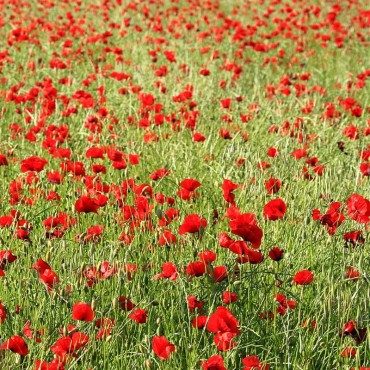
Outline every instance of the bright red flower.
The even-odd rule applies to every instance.
[[[214,335],[214,342],[216,345],[218,350],[221,351],[228,351],[235,347],[237,343],[233,341],[234,337],[238,334],[230,332],[219,332]]]
[[[201,365],[203,369],[204,370],[227,370],[224,366],[224,362],[222,356],[220,355],[216,355],[212,356],[205,361],[201,361]]]
[[[222,186],[223,196],[226,202],[230,203],[231,205],[235,205],[235,194],[233,194],[233,191],[239,188],[239,185],[238,185],[227,179],[224,179]]]
[[[253,248],[258,249],[261,245],[263,234],[262,230],[257,226],[257,222],[253,213],[246,213],[239,215],[229,222],[229,225],[232,233],[241,237],[246,241],[250,243]]]
[[[369,223],[370,221],[370,201],[360,195],[356,194],[352,194],[347,200],[346,204],[347,206],[347,213],[349,217],[359,223]]]
[[[179,230],[179,234],[181,235],[187,233],[199,233],[202,227],[204,229],[207,225],[207,221],[203,218],[197,214],[190,214],[184,218],[182,225],[180,225]]]
[[[65,336],[58,339],[55,344],[50,347],[50,350],[56,355],[61,358],[64,358],[66,355],[71,354],[73,355],[76,351],[87,344],[90,338],[85,334],[81,332],[75,332],[70,336]]]
[[[285,203],[282,199],[278,198],[274,199],[267,203],[264,207],[264,217],[267,219],[272,221],[284,218],[285,212],[286,214],[287,207]]]
[[[30,171],[41,172],[45,166],[48,162],[46,159],[35,156],[31,156],[21,161],[21,172],[26,172]]]
[[[142,324],[146,323],[147,318],[147,314],[148,314],[146,310],[142,309],[135,309],[129,316],[130,318],[140,324]]]
[[[63,370],[66,368],[65,367],[62,361],[59,360],[61,359],[54,358],[51,362],[47,362],[39,360],[36,360],[34,364],[35,364],[34,370]]]
[[[153,277],[154,280],[157,280],[161,278],[166,278],[173,281],[176,281],[178,277],[178,274],[176,266],[171,262],[167,262],[162,265],[162,273],[158,274]]]
[[[232,312],[225,307],[219,306],[214,313],[210,315],[207,325],[207,330],[214,333],[221,332],[229,332],[239,334],[238,321],[235,317]]]
[[[230,304],[237,301],[238,299],[238,298],[237,294],[228,291],[224,291],[222,294],[222,300],[224,304]]]
[[[72,309],[72,317],[74,320],[90,322],[94,320],[95,315],[93,310],[89,304],[82,302],[78,302],[76,303],[75,303]]]
[[[244,368],[241,370],[269,370],[270,366],[270,365],[261,363],[257,356],[246,356],[242,361]]]
[[[312,283],[314,280],[314,275],[311,271],[307,270],[302,270],[295,274],[295,275],[293,279],[293,284],[303,285],[307,285]]]
[[[161,360],[165,360],[168,359],[171,353],[172,352],[176,350],[176,347],[171,343],[167,340],[165,336],[154,336],[152,340],[152,347],[153,351]]]
[[[208,316],[198,316],[194,318],[191,323],[192,327],[200,329],[203,329],[206,325],[208,318]]]
[[[185,273],[194,277],[198,277],[204,275],[205,273],[206,268],[205,267],[205,263],[201,261],[197,261],[193,262],[190,262],[187,267]]]
[[[4,349],[5,350],[7,349],[22,356],[26,356],[29,352],[27,344],[22,337],[15,335],[14,335],[3,343],[0,347],[0,349]]]
[[[98,200],[89,196],[82,196],[76,201],[75,205],[75,208],[78,213],[97,213],[99,206]]]

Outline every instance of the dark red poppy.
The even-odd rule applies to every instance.
[[[280,261],[283,257],[284,251],[282,250],[278,247],[273,247],[269,252],[269,257],[274,261]]]
[[[124,296],[120,296],[122,297],[119,297],[119,301],[121,309],[125,311],[130,311],[136,306],[131,300]]]

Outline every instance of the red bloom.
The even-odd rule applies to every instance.
[[[231,332],[219,332],[215,334],[214,338],[214,342],[216,345],[218,350],[221,351],[227,351],[233,348],[236,344],[237,343],[233,342],[234,337],[238,334]]]
[[[203,369],[204,370],[227,370],[224,366],[224,362],[222,356],[220,355],[216,355],[212,356],[205,361],[201,361],[201,365]]]
[[[277,247],[273,247],[269,252],[269,257],[274,261],[280,261],[283,257],[283,255],[284,251]]]
[[[3,250],[1,251],[0,252],[0,269],[4,269],[7,264],[10,264],[14,262],[17,258],[17,256],[13,255],[11,250]]]
[[[135,306],[135,304],[130,300],[126,297],[122,296],[119,299],[120,305],[122,310],[127,311],[131,311]]]
[[[173,281],[177,280],[178,276],[178,274],[176,266],[171,262],[167,262],[162,265],[162,273],[160,274],[155,275],[152,279],[157,280],[161,278],[166,278]]]
[[[65,336],[58,339],[53,346],[50,347],[50,350],[56,355],[61,358],[63,358],[68,354],[73,354],[80,348],[86,345],[89,341],[89,337],[85,334],[81,332],[75,332],[70,336]]]
[[[313,211],[313,219],[316,220],[320,220],[321,224],[326,226],[327,230],[330,235],[334,235],[335,232],[337,228],[338,227],[342,224],[345,219],[345,217],[343,213],[341,213],[341,203],[339,202],[333,202],[328,209],[326,213],[327,214],[321,215],[321,214],[319,210],[315,209]]]
[[[227,179],[224,179],[222,186],[223,193],[223,197],[225,200],[226,201],[232,205],[235,205],[234,198],[235,200],[235,194],[233,194],[233,191],[239,188],[239,185],[238,185]]]
[[[75,206],[75,208],[78,213],[91,213],[89,212],[97,213],[97,212],[99,208],[98,200],[94,198],[90,198],[90,196],[82,196],[76,201]]]
[[[225,266],[217,266],[213,268],[209,273],[212,278],[214,282],[220,282],[226,279],[227,277],[227,270]]]
[[[360,195],[356,194],[352,194],[348,199],[346,204],[347,206],[347,213],[349,217],[359,223],[366,223],[370,222],[370,201]]]
[[[0,300],[0,324],[4,322],[7,316],[5,306],[2,305]]]
[[[238,321],[232,313],[232,312],[225,307],[219,306],[214,313],[210,315],[209,320],[207,324],[207,330],[214,333],[221,332],[229,332],[239,334]]]
[[[16,353],[22,356],[26,356],[29,352],[28,347],[26,343],[22,337],[15,335],[14,335],[3,343],[0,347],[0,349],[4,349],[4,350],[8,349],[15,353]]]
[[[48,162],[46,159],[35,156],[31,156],[21,161],[21,172],[25,172],[32,171],[38,172],[42,171],[45,166]]]
[[[244,368],[241,370],[269,370],[270,366],[270,365],[261,363],[257,356],[246,356],[242,361]]]
[[[281,182],[279,179],[275,178],[270,178],[269,180],[265,181],[265,187],[267,191],[268,194],[270,195],[274,194],[278,192],[281,186]]]
[[[193,198],[198,195],[195,191],[197,188],[201,186],[201,183],[194,179],[190,178],[189,179],[185,179],[179,184],[181,188],[182,189],[178,190],[177,194],[180,198],[184,200],[188,200]]]
[[[275,220],[284,218],[285,212],[286,214],[287,207],[285,203],[282,199],[278,198],[273,200],[272,200],[265,205],[264,208],[264,216],[266,219],[274,221]]]
[[[238,300],[238,296],[235,293],[227,291],[224,291],[222,294],[222,300],[224,304],[230,304],[237,301]]]
[[[78,302],[76,303],[75,303],[72,309],[72,317],[74,320],[92,322],[95,316],[94,312],[89,304],[82,302]]]
[[[262,230],[257,226],[257,222],[253,213],[246,213],[239,215],[229,222],[229,225],[232,233],[241,237],[246,241],[250,243],[253,248],[257,249],[260,247],[263,235]]]
[[[208,316],[198,316],[194,318],[191,323],[192,327],[196,328],[201,329],[205,327],[208,319]]]
[[[203,218],[197,214],[190,214],[184,218],[182,225],[180,225],[179,232],[180,235],[187,233],[196,233],[200,232],[201,228],[205,228],[207,225],[207,221]]]
[[[190,262],[186,269],[185,273],[194,277],[198,277],[204,275],[205,271],[205,263],[201,261],[197,261],[193,262]]]
[[[160,359],[164,360],[168,359],[171,353],[171,352],[175,351],[176,347],[165,338],[167,337],[161,336],[154,336],[152,340],[152,347],[153,351]]]
[[[312,283],[314,280],[314,275],[311,271],[307,270],[302,270],[297,273],[296,274],[293,279],[293,284],[303,285],[307,285]]]
[[[187,299],[188,307],[191,312],[193,312],[197,309],[202,310],[204,303],[205,302],[200,301],[199,302],[195,296],[188,296]]]
[[[142,324],[146,323],[147,317],[147,311],[143,309],[135,309],[129,316],[130,318],[140,324]]]
[[[362,231],[352,231],[344,234],[345,246],[348,247],[350,246],[355,247],[359,244],[364,244],[365,240],[363,236],[363,235]]]

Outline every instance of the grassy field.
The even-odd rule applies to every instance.
[[[1,1],[0,9],[0,369],[61,370],[65,369],[304,370],[370,370],[370,341],[367,331],[370,325],[370,182],[370,8],[367,1],[281,1],[153,0]]]

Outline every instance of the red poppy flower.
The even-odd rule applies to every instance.
[[[219,332],[214,335],[214,342],[216,345],[218,350],[221,351],[228,351],[235,347],[237,343],[233,341],[234,337],[238,334],[230,332]]]
[[[224,179],[222,186],[223,193],[223,197],[225,200],[227,202],[233,205],[235,205],[235,201],[234,203],[235,198],[235,194],[233,194],[233,191],[239,188],[239,185],[238,185],[227,179]]]
[[[219,306],[214,313],[210,315],[207,325],[207,330],[214,333],[221,332],[231,332],[239,335],[238,321],[232,313],[232,312],[225,307]]]
[[[198,301],[196,297],[191,295],[192,296],[188,296],[187,299],[188,307],[191,312],[194,312],[197,308],[200,312],[202,310],[204,303],[205,302],[199,301]]]
[[[158,274],[153,277],[154,280],[157,280],[161,278],[166,278],[173,281],[176,281],[178,277],[178,274],[176,266],[171,262],[167,262],[162,265],[162,273]]]
[[[208,319],[208,316],[198,316],[194,318],[191,323],[191,326],[195,328],[202,329],[205,327]]]
[[[205,267],[205,263],[201,261],[197,261],[193,262],[190,262],[187,267],[185,273],[194,277],[198,277],[204,275],[205,273],[206,268]]]
[[[232,233],[241,237],[246,241],[250,243],[253,248],[258,249],[261,245],[263,234],[262,230],[257,226],[257,222],[253,213],[244,213],[246,214],[241,214],[236,217],[229,222],[229,225]]]
[[[95,315],[93,310],[89,304],[82,302],[78,302],[76,303],[75,303],[72,309],[72,317],[74,320],[92,322],[95,316]]]
[[[41,172],[45,166],[48,162],[46,159],[35,156],[31,156],[21,161],[21,172],[26,172],[30,171]]]
[[[296,274],[293,279],[293,284],[303,285],[307,285],[312,283],[314,280],[314,275],[311,271],[307,270],[302,270],[297,273]]]
[[[5,350],[7,349],[22,356],[26,356],[29,352],[27,344],[22,337],[15,335],[14,335],[3,343],[0,347],[0,349],[4,349]]]
[[[135,309],[129,316],[130,318],[140,324],[142,324],[146,323],[147,317],[147,311],[143,309]]]
[[[127,297],[121,296],[119,299],[121,309],[125,311],[131,311],[136,305],[130,300]]]
[[[270,195],[274,194],[278,192],[281,186],[281,182],[279,179],[275,178],[270,178],[269,180],[265,181],[265,187],[267,191],[268,194]]]
[[[64,336],[58,339],[55,344],[50,347],[50,349],[57,357],[64,358],[68,354],[73,354],[79,349],[87,344],[90,338],[85,334],[81,332],[75,332],[70,336]]]
[[[267,203],[264,207],[264,217],[267,219],[272,221],[284,218],[285,212],[286,214],[287,207],[285,203],[282,199],[278,198],[274,199]]]
[[[176,347],[171,343],[167,340],[165,336],[154,336],[152,340],[152,347],[153,351],[160,359],[164,360],[168,359],[171,353],[176,350]]]
[[[359,223],[369,223],[370,221],[370,201],[360,195],[356,194],[352,194],[348,199],[346,203],[347,207],[347,213],[349,217]]]
[[[205,361],[201,361],[201,365],[203,369],[204,370],[227,370],[224,366],[224,362],[222,356],[220,355],[216,355],[212,356]]]
[[[269,257],[274,261],[280,261],[283,257],[283,255],[284,251],[277,247],[273,247],[269,252]]]
[[[78,213],[97,213],[99,206],[98,200],[89,196],[82,196],[76,201],[75,205],[75,208]]]
[[[196,233],[200,232],[201,228],[205,228],[207,225],[207,221],[203,218],[197,214],[190,214],[184,218],[182,225],[180,225],[179,230],[179,234],[181,235],[187,233]]]
[[[5,306],[3,305],[2,304],[0,300],[0,324],[4,322],[7,316]]]
[[[228,291],[224,291],[222,294],[222,300],[224,304],[230,304],[237,301],[238,299],[238,298],[237,294]]]
[[[257,356],[246,356],[242,361],[244,368],[241,370],[269,370],[270,366],[271,365],[266,364],[262,364]]]

